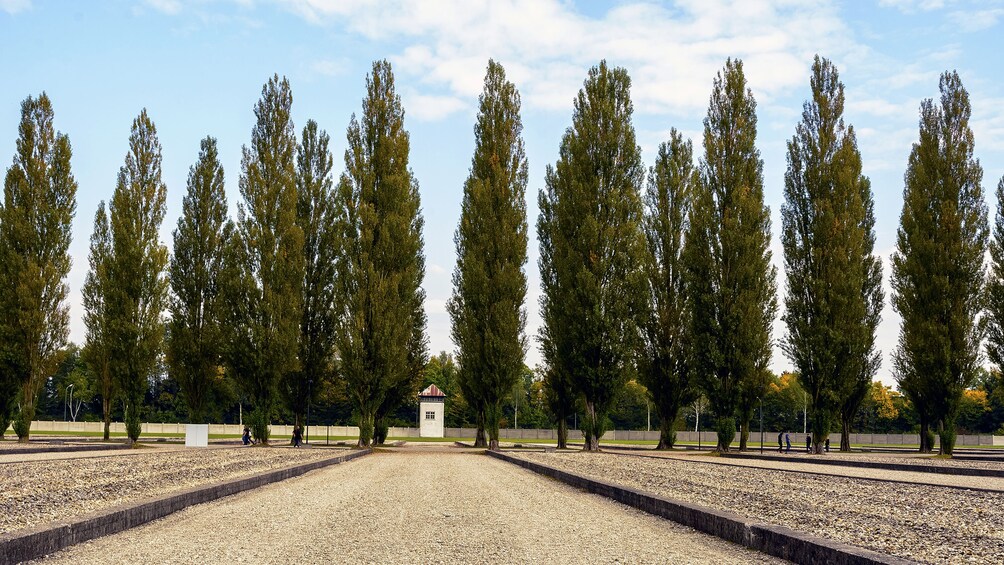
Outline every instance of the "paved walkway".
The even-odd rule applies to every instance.
[[[236,562],[267,563],[601,563],[618,562],[643,563],[778,563],[776,560],[596,496],[588,494],[479,453],[454,448],[420,447],[381,452],[284,482],[186,510],[145,526],[71,548],[48,559],[55,563],[213,563]]]
[[[810,473],[833,476],[894,481],[915,484],[943,486],[1004,492],[1004,478],[950,475],[922,472],[903,471],[805,463],[800,463],[794,456],[792,461],[774,461],[751,457],[749,459],[716,457],[704,453],[668,452],[657,451],[645,452],[634,450],[618,450],[614,448],[604,448],[605,452],[632,456],[665,458],[704,463]]]

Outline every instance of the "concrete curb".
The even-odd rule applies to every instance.
[[[627,505],[760,552],[798,563],[809,564],[824,563],[835,565],[881,564],[888,565],[907,565],[915,562],[792,530],[786,527],[749,521],[734,513],[724,512],[693,504],[664,498],[635,489],[585,477],[497,452],[488,452],[489,456],[506,461],[589,492],[607,497]]]
[[[721,454],[722,457],[733,459],[743,459],[749,461],[763,460],[768,461],[775,461],[849,467],[901,471],[949,475],[991,477],[1000,478],[1004,477],[1004,470],[986,469],[981,469],[969,467],[949,467],[880,462],[839,460],[828,460],[824,458],[806,457],[788,457],[772,455],[765,455]]]
[[[304,464],[292,466],[219,483],[195,487],[172,494],[136,502],[128,503],[69,520],[53,522],[45,525],[0,536],[0,565],[25,561],[45,556],[78,543],[123,531],[161,518],[190,506],[207,502],[301,475],[310,471],[345,462],[369,454],[371,450],[364,450]]]

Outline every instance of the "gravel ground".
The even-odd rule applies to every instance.
[[[975,492],[951,488],[882,482],[757,468],[699,464],[684,460],[607,454],[522,452],[515,456],[591,477],[637,488],[666,497],[733,512],[751,519],[786,526],[793,529],[899,556],[930,563],[1004,563],[1004,493]]]
[[[859,461],[889,463],[918,466],[939,467],[961,467],[996,470],[1004,470],[1004,456],[997,460],[962,460],[937,458],[927,454],[861,453],[846,453],[832,452],[821,455],[809,455],[803,452],[797,454],[793,452],[787,456],[795,460],[805,460],[818,457],[826,460],[841,461]],[[765,451],[765,455],[782,455],[774,451]],[[755,458],[759,455],[758,451],[750,454],[750,458]]]
[[[1004,493],[1004,478],[946,474],[917,471],[902,471],[863,467],[818,464],[809,462],[804,458],[794,458],[782,461],[770,460],[757,457],[734,458],[730,457],[713,457],[706,454],[699,454],[672,452],[656,452],[620,451],[608,449],[608,453],[619,453],[626,456],[675,459],[701,464],[716,464],[726,466],[739,466],[817,474],[864,479],[907,482],[912,483],[983,490],[996,490]],[[912,468],[923,467],[912,464]]]
[[[781,563],[774,559],[570,487],[484,455],[441,448],[406,449],[391,453],[379,453],[222,500],[190,508],[145,526],[70,548],[45,560],[54,563],[367,563]]]
[[[4,486],[0,491],[0,534],[80,515],[122,503],[170,493],[201,484],[208,484],[338,454],[334,450],[278,448],[170,449],[147,448],[125,455],[115,451],[117,456],[60,459],[55,457],[34,459],[29,462],[11,463],[0,466]]]

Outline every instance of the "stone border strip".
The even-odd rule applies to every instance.
[[[1004,478],[1004,470],[992,469],[984,469],[969,467],[955,467],[882,462],[843,460],[828,460],[824,458],[808,457],[786,457],[774,455],[764,455],[722,454],[721,456],[727,458],[744,459],[750,461],[761,460],[838,466],[915,472],[950,475]]]
[[[50,447],[33,447],[13,449],[4,449],[0,448],[0,455],[10,455],[50,453],[71,452],[102,451],[106,451],[126,449],[130,447],[124,443],[110,443],[98,445],[82,445],[78,444],[70,445],[54,445]]]
[[[55,522],[29,529],[0,535],[0,565],[10,564],[40,558],[81,542],[116,533],[159,519],[190,506],[204,503],[305,474],[310,471],[345,462],[369,454],[372,450],[361,450],[339,456],[303,464],[295,465],[246,477],[228,480],[220,483],[194,487],[176,493],[139,501],[127,503],[77,518]]]
[[[782,526],[753,522],[733,513],[720,511],[685,502],[664,498],[635,489],[585,477],[502,453],[488,451],[489,456],[511,463],[591,493],[601,495],[635,508],[673,521],[700,531],[763,553],[798,563],[808,564],[825,563],[835,565],[881,564],[886,565],[908,565],[916,562],[800,532]]]

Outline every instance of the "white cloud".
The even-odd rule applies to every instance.
[[[468,105],[464,100],[451,96],[424,95],[413,92],[402,93],[402,99],[409,116],[422,121],[435,121],[443,118],[455,112],[465,109]]]
[[[976,32],[991,28],[997,25],[1001,18],[1004,17],[1004,8],[991,9],[968,11],[956,11],[949,14],[949,20],[953,26],[967,32]]]
[[[944,8],[946,4],[945,0],[880,0],[879,4],[881,7],[894,8],[906,14],[912,14],[921,11],[929,11]]]
[[[286,9],[315,24],[343,28],[371,40],[391,40],[400,50],[391,56],[399,73],[409,73],[442,98],[430,100],[423,114],[432,120],[458,110],[460,100],[475,100],[480,91],[487,59],[493,56],[511,70],[511,78],[521,90],[526,107],[542,109],[567,108],[584,80],[587,69],[605,57],[611,65],[625,66],[632,75],[634,102],[640,111],[682,114],[705,108],[712,80],[728,56],[744,58],[751,87],[765,102],[803,84],[813,54],[821,52],[835,58],[857,49],[850,30],[842,23],[834,7],[827,1],[794,2],[790,0],[715,2],[681,0],[671,7],[638,2],[616,6],[597,18],[585,17],[572,4],[551,0],[389,2],[322,0],[285,0]]]
[[[160,12],[169,15],[176,15],[181,11],[182,7],[179,0],[146,0],[146,4]]]
[[[31,0],[0,0],[0,10],[12,15],[29,10],[32,6]]]

